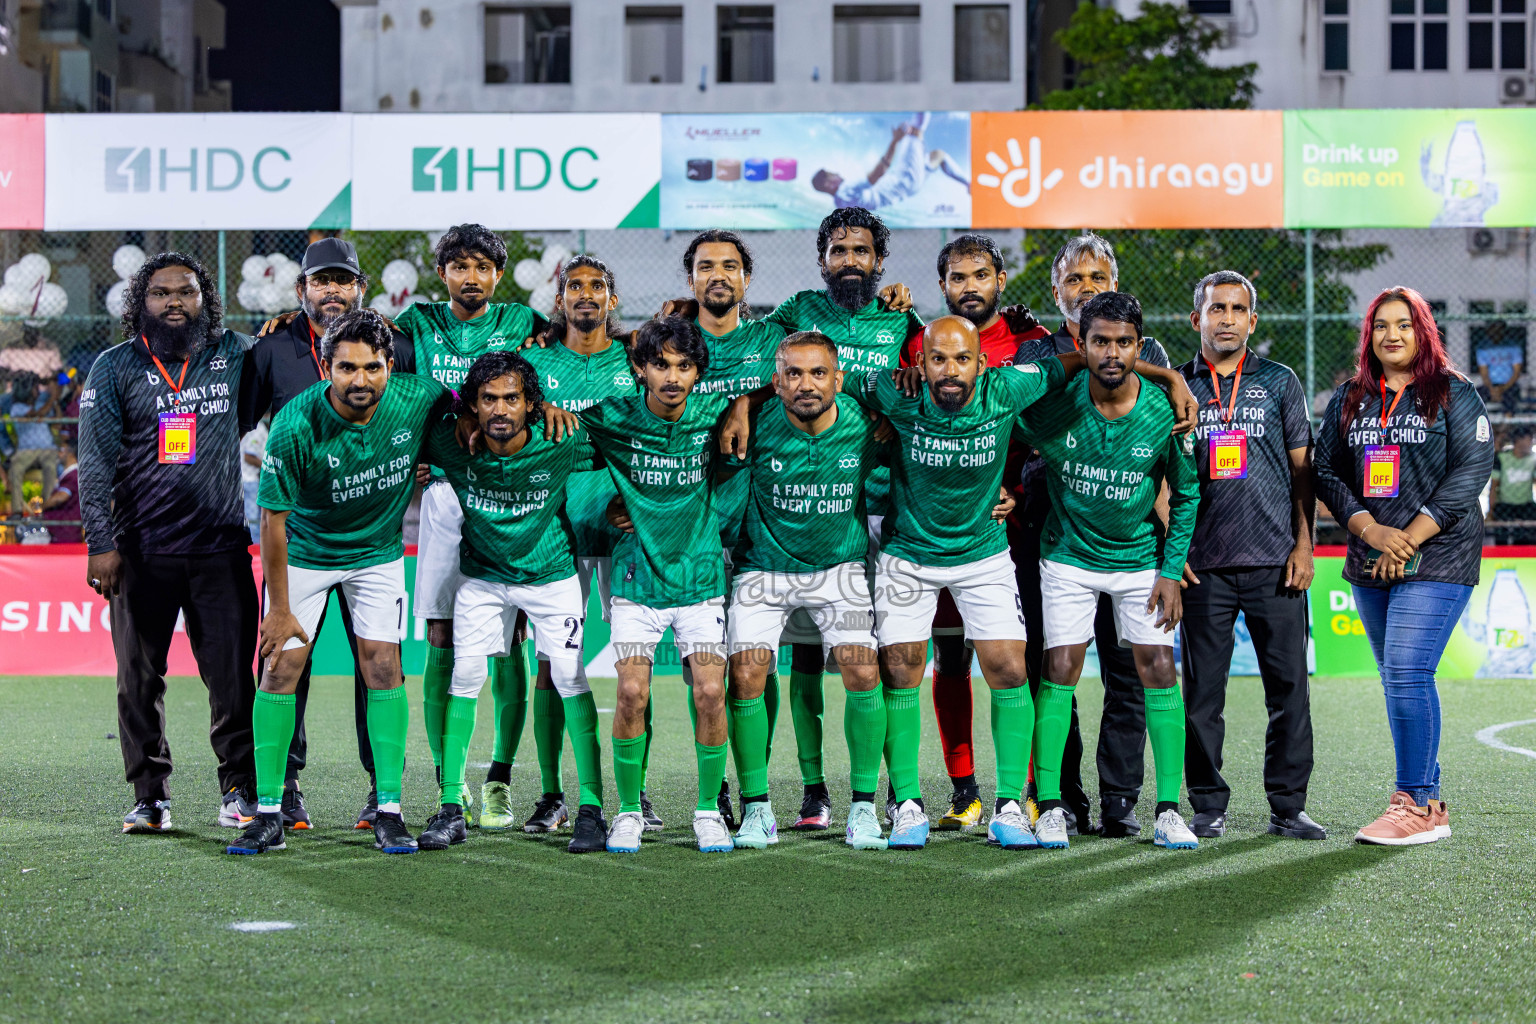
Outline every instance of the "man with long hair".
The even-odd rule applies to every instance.
[[[154,833],[171,829],[169,778],[173,769],[164,715],[167,657],[178,616],[184,615],[188,637],[211,703],[210,739],[218,764],[220,825],[237,826],[253,814],[252,676],[258,605],[245,525],[239,466],[240,418],[237,407],[242,361],[252,339],[223,328],[221,300],[206,270],[191,256],[171,251],[150,257],[130,279],[122,322],[125,340],[97,357],[81,397],[79,490],[88,556],[87,581],[109,603],[117,664],[118,726],[127,780],[135,789],[135,804],[122,821],[125,833]]]

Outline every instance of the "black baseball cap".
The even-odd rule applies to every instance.
[[[356,250],[352,243],[342,239],[331,237],[318,240],[307,247],[301,263],[301,271],[305,276],[323,269],[345,269],[358,276],[362,274]]]

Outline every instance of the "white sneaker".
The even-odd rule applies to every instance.
[[[693,825],[700,852],[728,852],[734,849],[734,842],[721,814],[717,811],[695,811]]]
[[[1041,848],[1050,849],[1064,849],[1068,847],[1068,834],[1066,824],[1066,813],[1063,807],[1058,806],[1041,812],[1033,830]]]
[[[747,804],[741,825],[734,839],[734,846],[756,849],[762,849],[778,843],[776,820],[773,814],[770,803],[766,801],[755,801]]]
[[[645,827],[643,818],[640,813],[631,811],[618,814],[611,825],[607,839],[607,848],[608,852],[634,853],[639,851],[641,836]]]
[[[845,843],[856,849],[867,850],[877,849],[883,850],[888,848],[887,840],[883,836],[872,802],[855,802],[851,804],[847,822]]]
[[[1176,809],[1168,809],[1157,816],[1154,831],[1154,844],[1169,849],[1193,849],[1198,847],[1198,840]]]

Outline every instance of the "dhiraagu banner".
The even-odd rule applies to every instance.
[[[1536,223],[1536,109],[1381,109],[1288,111],[1284,116],[1285,224],[1290,228],[1526,226]]]

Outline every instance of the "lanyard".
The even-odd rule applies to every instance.
[[[146,337],[140,335],[154,363],[160,371],[167,385],[171,387],[173,391],[178,394],[184,381],[190,362],[190,357],[184,361],[180,376],[173,384],[169,372],[150,348]]]
[[[1385,395],[1386,389],[1384,375],[1380,382],[1381,392],[1381,399],[1383,411],[1381,421],[1382,428],[1386,427],[1406,389],[1407,385],[1395,395],[1390,407],[1387,406]]]
[[[1236,369],[1229,403],[1223,417],[1223,422],[1230,423],[1235,412],[1235,405],[1239,392],[1243,367],[1241,360]],[[1215,396],[1211,404],[1216,404],[1220,409],[1221,403],[1221,396],[1219,378],[1213,364],[1207,359],[1207,364],[1210,371],[1213,389]]]
[[[316,336],[314,331],[312,321],[311,323],[306,316],[306,324],[310,338],[310,353],[316,367],[318,379],[324,379],[325,375],[317,355],[315,346],[316,342]]]

